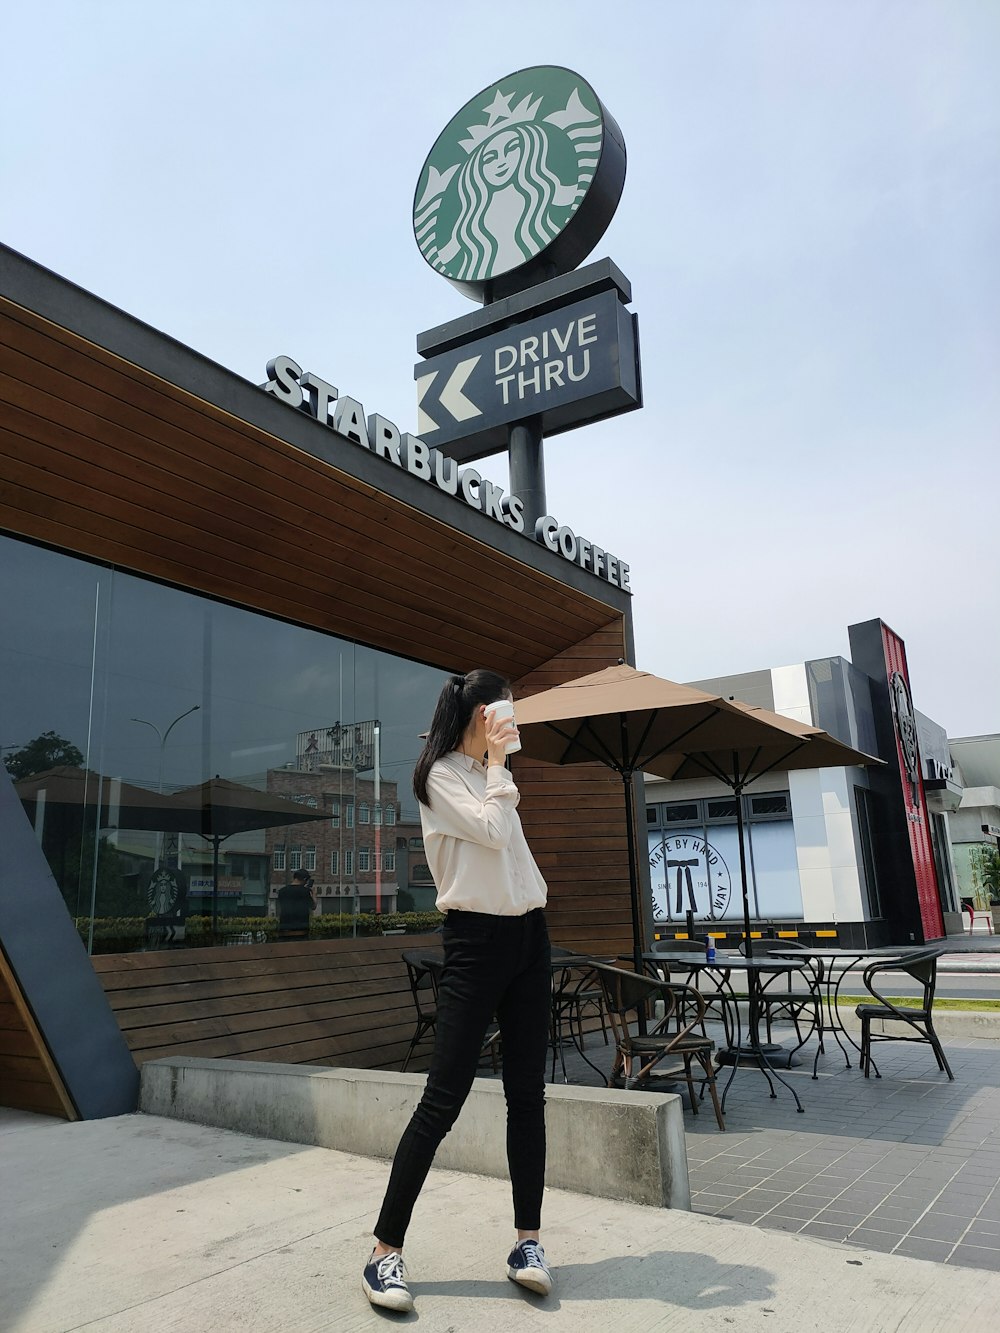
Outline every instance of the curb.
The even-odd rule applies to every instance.
[[[933,1013],[934,1028],[943,1040],[973,1038],[1000,1041],[1000,1012],[943,1010],[935,1009]],[[852,1006],[845,1005],[840,1008],[839,1016],[842,1024],[851,1032],[860,1032],[860,1023]],[[903,1025],[897,1021],[888,1025],[878,1024],[877,1030],[888,1032],[900,1030]]]

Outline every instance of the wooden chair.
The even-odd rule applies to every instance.
[[[602,964],[593,964],[602,985],[606,1007],[616,1044],[614,1063],[607,1080],[608,1086],[635,1087],[676,1081],[681,1076],[686,1081],[693,1113],[698,1113],[692,1066],[694,1060],[700,1065],[702,1082],[709,1088],[719,1128],[726,1129],[717,1092],[712,1054],[715,1043],[695,1030],[704,1021],[705,1001],[695,987],[659,980]],[[664,1003],[664,1015],[646,1035],[633,1034],[632,1024],[640,1005],[651,1011],[653,1003],[658,1000]],[[686,1011],[681,1021],[675,1020],[679,1009]]]
[[[861,1061],[866,1079],[873,1067],[877,1079],[881,1076],[871,1054],[872,1043],[887,1041],[910,1041],[930,1044],[940,1069],[953,1081],[954,1077],[933,1026],[932,1014],[935,989],[937,960],[942,951],[938,949],[924,949],[896,958],[873,963],[864,970],[863,979],[866,988],[879,1003],[857,1005],[856,1012],[862,1024]],[[919,1007],[911,1008],[894,1005],[874,984],[881,974],[905,973],[923,985],[923,996]],[[895,1033],[872,1033],[872,1021],[903,1023],[917,1035],[908,1036]]]
[[[700,1029],[705,1036],[704,1020],[721,1022],[724,1029],[726,1045],[732,1045],[737,1038],[730,1006],[748,997],[744,994],[736,993],[729,987],[713,982],[710,973],[700,973],[694,983],[694,972],[681,962],[666,958],[646,961],[645,967],[650,976],[666,982],[674,982],[677,977],[683,976],[685,985],[694,985],[706,1005]],[[661,940],[652,945],[652,953],[682,953],[705,958],[705,944],[697,940]],[[677,1010],[678,1023],[684,1020],[683,1007]]]

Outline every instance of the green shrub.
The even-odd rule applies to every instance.
[[[211,927],[211,916],[187,916],[184,922],[185,932],[183,941],[179,942],[183,947],[205,947],[224,943],[227,937],[250,933],[256,943],[259,933],[265,933],[269,942],[277,936],[277,923],[274,918],[258,917],[218,917],[216,934],[213,939]],[[93,954],[137,952],[151,947],[148,931],[148,918],[133,917],[93,918]],[[84,944],[89,940],[91,922],[89,917],[79,917],[74,919],[76,928]]]
[[[277,937],[277,921],[274,917],[251,916],[247,917],[227,916],[217,918],[216,934],[213,939],[210,915],[189,915],[185,921],[186,930],[184,943],[190,947],[209,947],[213,945],[224,944],[227,937],[250,934],[254,942],[258,942],[258,935],[266,933],[268,943]]]
[[[146,947],[146,918],[137,917],[93,918],[93,954],[131,952]],[[73,920],[78,933],[86,946],[90,935],[91,919],[87,917],[78,917]]]
[[[328,914],[311,918],[309,937],[321,939],[352,937],[355,933],[354,925],[356,921],[358,936],[377,936],[388,930],[403,930],[408,934],[421,934],[433,932],[442,925],[443,917],[436,911],[431,912],[359,913],[356,917],[350,913]]]
[[[401,930],[408,934],[424,934],[436,931],[444,921],[441,913],[433,912],[359,913],[327,914],[310,918],[309,939],[352,938],[356,934],[362,937],[380,936],[383,932]],[[227,938],[247,934],[257,943],[262,933],[269,943],[277,939],[278,925],[276,917],[218,917],[216,933],[213,937],[210,915],[190,915],[184,920],[185,936],[177,947],[198,948],[224,944]],[[146,917],[104,917],[93,920],[93,954],[126,953],[161,947],[150,941]],[[88,941],[91,924],[90,917],[77,917],[74,924],[84,944]]]

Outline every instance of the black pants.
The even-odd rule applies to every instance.
[[[507,1152],[513,1195],[515,1228],[531,1231],[539,1229],[545,1165],[544,1080],[549,1034],[551,994],[550,946],[543,910],[538,909],[516,918],[468,912],[448,912],[444,927],[444,965],[439,984],[435,1047],[424,1093],[398,1146],[375,1235],[381,1242],[401,1249],[414,1206],[439,1145],[456,1120],[475,1077],[485,1034],[495,1014],[500,1026],[503,1056],[503,1083],[507,1107]]]

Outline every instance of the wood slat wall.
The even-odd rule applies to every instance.
[[[0,949],[0,1105],[70,1119],[78,1118],[75,1110],[21,992],[5,955]]]
[[[632,929],[623,789],[620,777],[598,763],[560,767],[515,758],[513,768],[522,797],[519,810],[526,836],[550,890],[548,916],[553,941],[586,952],[613,955],[632,952]],[[611,620],[604,627],[516,682],[515,697],[527,696],[617,663],[626,653],[623,621]]]
[[[512,677],[521,676],[607,622],[609,607],[326,463],[0,297],[0,528],[451,670],[489,661]],[[331,452],[355,447],[330,434]],[[480,612],[485,599],[493,610],[488,624]],[[507,627],[500,639],[491,628],[498,620]],[[448,597],[442,597],[442,570],[447,570]]]
[[[266,945],[95,956],[93,963],[136,1062],[174,1055],[394,1069],[402,1063],[416,1022],[401,949],[440,945],[440,937],[387,937],[351,940],[297,941]],[[430,1045],[424,1044],[410,1068],[425,1069]]]

